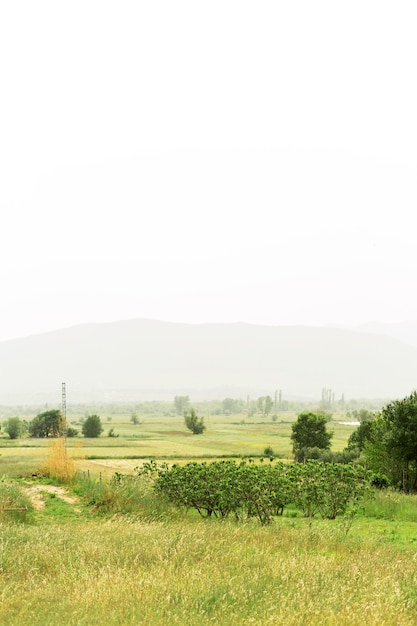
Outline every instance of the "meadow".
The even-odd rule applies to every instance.
[[[207,432],[198,436],[188,434],[180,417],[153,415],[140,417],[140,424],[134,426],[127,415],[102,416],[104,431],[99,439],[69,438],[66,447],[78,471],[76,480],[61,486],[73,500],[64,501],[52,485],[60,482],[32,476],[50,455],[50,445],[46,440],[24,439],[12,441],[0,436],[0,485],[16,485],[25,493],[39,488],[44,506],[29,509],[23,520],[5,511],[0,518],[0,623],[11,625],[105,625],[212,624],[237,625],[272,623],[287,625],[351,625],[358,624],[405,625],[417,623],[417,503],[415,497],[387,490],[375,492],[365,501],[353,520],[342,517],[332,520],[303,517],[298,510],[289,510],[263,528],[253,518],[245,521],[205,519],[157,500],[149,483],[139,483],[125,498],[118,499],[109,479],[116,472],[128,473],[151,458],[179,463],[252,455],[258,463],[268,445],[281,460],[291,460],[291,424],[297,415],[285,413],[274,422],[241,416],[206,416]],[[329,422],[329,429],[334,431],[332,450],[342,450],[354,426],[343,425],[343,414]],[[110,427],[118,437],[107,437]]]

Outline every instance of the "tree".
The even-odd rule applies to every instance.
[[[273,402],[272,398],[268,395],[269,396],[263,396],[258,398],[256,403],[258,412],[261,413],[262,417],[263,418],[268,416],[271,411],[273,406]]]
[[[50,410],[39,414],[29,423],[29,432],[30,436],[38,438],[58,437],[63,434],[63,428],[64,422],[62,414],[60,410]]]
[[[23,425],[19,417],[11,417],[5,422],[4,427],[5,432],[8,434],[10,439],[17,439],[22,435]]]
[[[133,425],[138,425],[140,422],[137,414],[134,410],[131,414],[130,420]]]
[[[178,415],[184,415],[184,414],[188,407],[190,399],[188,395],[186,396],[175,396],[174,399],[174,406],[176,411]]]
[[[356,448],[360,453],[363,450],[366,442],[373,442],[375,438],[375,426],[376,422],[373,418],[369,418],[364,421],[362,421],[358,427],[353,431],[348,440],[347,449],[351,450]]]
[[[203,417],[198,416],[193,408],[191,408],[190,413],[185,412],[184,417],[185,424],[188,429],[192,431],[193,434],[197,435],[203,433],[205,429],[204,421]]]
[[[393,485],[401,488],[405,491],[417,492],[417,391],[413,391],[410,395],[402,399],[391,402],[382,408],[379,418],[376,422],[381,421],[380,429],[383,436],[375,438],[375,444],[365,446],[366,456],[372,455],[375,451],[376,446],[383,447],[383,456],[390,461],[390,478]]]
[[[333,433],[328,432],[326,427],[327,419],[325,416],[310,412],[305,412],[298,415],[297,422],[292,425],[292,430],[291,439],[293,443],[293,452],[296,460],[301,461],[305,459],[306,455],[306,451],[310,448],[319,448],[325,450],[330,449],[330,444]]]
[[[82,426],[82,433],[84,437],[93,438],[98,438],[103,431],[103,427],[99,415],[93,414],[86,418]]]

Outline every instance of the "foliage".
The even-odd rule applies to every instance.
[[[368,466],[379,475],[389,478],[390,484],[407,492],[417,492],[417,391],[413,391],[409,396],[389,403],[382,408],[380,413],[374,420],[362,422],[359,432],[363,432],[366,436],[363,443],[363,450]]]
[[[31,437],[42,438],[57,437],[63,434],[63,417],[60,410],[49,410],[37,415],[29,424],[29,433]]]
[[[174,406],[175,410],[178,415],[184,415],[185,411],[187,410],[189,405],[190,399],[188,395],[184,396],[175,396],[174,399]]]
[[[84,437],[91,438],[98,438],[103,431],[103,427],[100,418],[96,413],[87,417],[83,423],[82,428],[82,433]]]
[[[78,430],[72,427],[68,427],[66,431],[66,436],[70,438],[75,437],[78,435]]]
[[[306,412],[299,414],[296,422],[292,426],[292,430],[291,439],[293,443],[293,452],[296,460],[301,461],[305,459],[306,449],[311,448],[318,448],[326,450],[330,448],[330,443],[333,433],[328,432],[326,427],[327,419],[325,416],[310,412]]]
[[[335,463],[344,464],[353,462],[358,458],[359,454],[358,450],[356,448],[346,449],[342,451],[332,451],[328,449],[323,449],[316,447],[312,448],[304,448],[302,452],[303,456],[302,461],[314,460],[318,460],[327,463]]]
[[[206,428],[204,424],[204,418],[198,416],[192,407],[189,414],[187,411],[184,415],[184,419],[186,427],[195,435],[202,434]]]
[[[365,408],[362,408],[358,410],[354,409],[349,415],[357,420],[362,424],[362,423],[375,418],[376,417],[376,413],[375,412]]]
[[[12,417],[5,421],[4,427],[4,431],[8,434],[10,439],[17,439],[21,436],[23,428],[23,424],[19,417]]]
[[[348,440],[347,447],[348,450],[356,449],[358,452],[362,452],[365,446],[365,442],[374,442],[378,429],[378,425],[374,417],[367,419],[362,421],[358,427],[353,431]]]
[[[269,524],[274,516],[282,514],[284,507],[293,504],[302,510],[305,516],[312,517],[318,512],[325,518],[333,519],[346,512],[349,506],[354,509],[357,504],[364,496],[369,486],[370,475],[363,469],[351,465],[329,464],[313,461],[301,464],[286,465],[280,462],[260,465],[243,461],[239,464],[231,460],[208,463],[191,462],[184,465],[175,465],[170,468],[153,464],[147,464],[140,470],[141,476],[146,472],[155,477],[155,490],[177,506],[195,509],[203,517],[211,517],[226,518],[232,513],[237,520],[247,517],[256,517],[262,525]]]

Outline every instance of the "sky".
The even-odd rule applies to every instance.
[[[84,323],[143,318],[192,323],[240,321],[259,324],[356,325],[374,320],[393,323],[417,318],[415,233],[417,216],[417,109],[415,3],[361,0],[344,3],[331,1],[183,2],[29,1],[17,0],[0,6],[0,341]]]

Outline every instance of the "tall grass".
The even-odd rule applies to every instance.
[[[6,523],[12,521],[26,521],[28,511],[32,510],[32,506],[30,500],[21,487],[14,483],[12,483],[3,478],[4,479],[0,479],[0,523]]]
[[[296,528],[288,526],[261,528],[251,523],[238,526],[229,522],[194,521],[142,523],[115,518],[110,521],[94,520],[78,524],[76,534],[71,526],[10,527],[2,535],[0,590],[0,622],[12,626],[66,624],[89,625],[145,625],[182,624],[193,625],[217,624],[230,626],[271,623],[291,626],[332,625],[414,625],[417,620],[417,577],[414,555],[411,551],[399,554],[394,546],[368,546],[338,532],[331,523],[323,522]]]
[[[180,519],[184,515],[155,493],[151,483],[145,479],[126,475],[119,475],[119,479],[100,481],[84,478],[78,473],[75,489],[78,495],[82,496],[95,512],[110,515],[118,514],[131,515],[144,520]]]
[[[76,473],[76,468],[73,459],[69,457],[66,445],[63,437],[51,440],[49,446],[47,458],[42,464],[39,469],[40,473],[46,476],[60,481],[66,483],[72,481]]]

